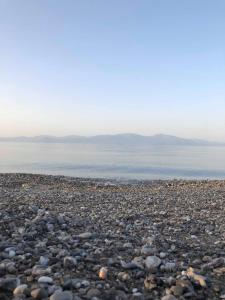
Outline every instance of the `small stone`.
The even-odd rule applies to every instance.
[[[83,233],[78,235],[79,238],[84,239],[89,239],[93,237],[93,234],[89,232],[85,232]]]
[[[63,261],[64,267],[70,268],[74,268],[77,264],[77,262],[76,258],[70,256],[66,256]]]
[[[18,286],[14,289],[13,293],[14,295],[14,296],[18,297],[23,295],[25,290],[26,290],[28,286],[26,285],[28,284],[22,284]]]
[[[48,297],[48,292],[43,288],[38,288],[33,290],[32,289],[31,294],[32,298],[39,300],[43,299]]]
[[[127,242],[129,243],[124,243],[123,248],[128,249],[134,248],[133,247],[132,243]]]
[[[98,289],[94,288],[90,288],[92,289],[89,289],[86,295],[86,296],[88,299],[92,299],[93,297],[97,297],[101,295],[101,293]]]
[[[124,272],[120,272],[119,274],[118,272],[118,277],[120,280],[126,282],[124,281],[129,281],[130,279],[130,275],[128,273]]]
[[[161,263],[161,259],[156,256],[148,256],[145,261],[145,267],[146,265],[147,269],[152,270],[154,270],[158,268]]]
[[[167,273],[168,272],[175,271],[176,269],[176,264],[172,262],[167,262],[166,264],[165,262],[164,269]]]
[[[164,259],[167,255],[168,254],[164,252],[160,252],[160,254],[159,255],[161,259]]]
[[[99,272],[99,278],[105,280],[107,278],[108,270],[107,268],[103,267],[102,267]]]
[[[90,286],[90,282],[87,280],[83,280],[80,282],[80,286],[83,288],[89,287]]]
[[[47,257],[41,256],[39,260],[40,265],[45,267],[48,266],[49,260],[49,258]]]
[[[51,294],[50,300],[73,300],[73,296],[72,292],[68,291],[56,291],[52,296]]]
[[[51,269],[49,268],[44,267],[37,265],[35,265],[32,269],[32,275],[37,276],[43,276],[51,273]]]
[[[144,260],[141,256],[139,257],[134,257],[132,261],[131,260],[131,264],[132,264],[137,268],[144,269]]]
[[[10,258],[14,257],[16,254],[17,253],[13,250],[10,250],[8,254]]]
[[[148,256],[150,255],[154,255],[156,252],[157,251],[156,248],[154,248],[149,245],[144,245],[141,249],[141,254],[144,255]]]
[[[49,232],[55,231],[54,230],[54,225],[49,223],[46,224],[46,225]]]
[[[51,277],[45,276],[43,276],[38,279],[38,283],[47,284],[52,284],[53,283],[53,279]]]
[[[170,289],[175,296],[181,296],[183,293],[183,287],[179,285],[175,285],[177,286],[172,286],[171,289]]]
[[[144,281],[144,285],[147,290],[151,290],[156,288],[157,286],[157,278],[153,275],[151,275],[147,277],[146,278]]]

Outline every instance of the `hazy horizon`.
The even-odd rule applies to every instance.
[[[86,135],[77,134],[63,135],[57,135],[43,134],[32,136],[20,135],[22,136],[0,136],[0,141],[4,141],[6,139],[10,139],[15,141],[19,139],[23,139],[24,138],[29,140],[30,139],[39,138],[43,138],[43,142],[45,138],[52,138],[57,140],[58,139],[78,137],[79,138],[91,139],[101,137],[123,137],[124,135],[124,142],[126,141],[126,137],[129,136],[135,139],[135,137],[140,138],[140,137],[145,138],[154,138],[158,139],[158,141],[165,139],[163,138],[168,138],[180,140],[192,141],[196,141],[209,142],[209,143],[217,145],[218,144],[225,145],[225,141],[219,141],[207,139],[186,137],[178,136],[168,134],[158,133],[160,134],[146,135],[130,132],[125,132],[123,133],[106,134]],[[139,140],[138,138],[137,143],[137,145]],[[66,140],[67,144],[68,140]]]
[[[0,32],[1,36],[0,61],[0,137],[51,135],[59,136],[74,135],[90,136],[104,134],[135,133],[145,135],[166,134],[186,138],[195,138],[221,142],[225,140],[225,0],[155,1],[102,0],[90,1],[56,1],[50,0],[28,1],[0,0]]]

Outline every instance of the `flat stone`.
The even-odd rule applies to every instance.
[[[93,234],[89,232],[85,232],[83,233],[78,235],[79,238],[84,239],[89,239],[93,237]]]

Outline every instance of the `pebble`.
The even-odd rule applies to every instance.
[[[52,295],[50,296],[50,300],[73,300],[73,296],[72,292],[68,291],[57,291]]]
[[[11,258],[15,256],[16,254],[17,253],[13,250],[10,250],[9,253],[9,257]]]
[[[166,264],[165,262],[164,269],[166,272],[171,272],[176,270],[176,263],[172,262],[167,262]]]
[[[48,293],[46,289],[42,288],[35,288],[37,289],[33,289],[31,292],[32,299],[33,298],[39,300],[43,299],[47,297],[48,297]]]
[[[145,260],[145,264],[146,268],[150,270],[154,270],[158,268],[161,263],[161,259],[156,256],[148,256]]]
[[[67,257],[64,257],[63,261],[64,267],[69,268],[73,268],[77,265],[77,261],[76,258],[69,256],[65,256]]]
[[[41,256],[39,260],[40,265],[44,267],[47,267],[49,263],[49,258],[47,257]]]
[[[157,252],[156,248],[154,248],[148,245],[144,245],[141,249],[141,254],[143,255],[150,256],[148,255],[153,255]]]
[[[85,232],[80,234],[77,236],[81,239],[89,239],[93,237],[93,234],[89,232]]]
[[[99,278],[103,280],[105,280],[107,278],[108,270],[106,267],[102,267],[99,272]]]
[[[92,289],[89,289],[86,295],[87,299],[94,299],[92,298],[97,297],[101,295],[101,293],[98,289],[94,288],[90,288]]]
[[[47,284],[52,284],[53,283],[53,279],[51,277],[43,276],[38,279],[38,283]]]
[[[13,292],[14,296],[18,297],[23,295],[25,290],[29,287],[28,286],[27,284],[22,284],[18,286],[14,289],[14,290]]]

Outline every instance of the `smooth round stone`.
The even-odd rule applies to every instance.
[[[26,290],[28,286],[26,285],[28,284],[22,284],[18,286],[14,289],[13,293],[14,295],[14,296],[18,297],[23,295],[25,290]]]
[[[50,300],[73,300],[73,296],[72,292],[68,291],[56,291],[52,296],[51,294]]]
[[[146,264],[147,269],[149,269],[149,270],[158,268],[161,263],[161,259],[156,256],[148,256],[145,261],[145,266]]]
[[[50,277],[46,276],[42,276],[38,279],[38,283],[47,284],[52,284],[53,283],[53,279]]]

